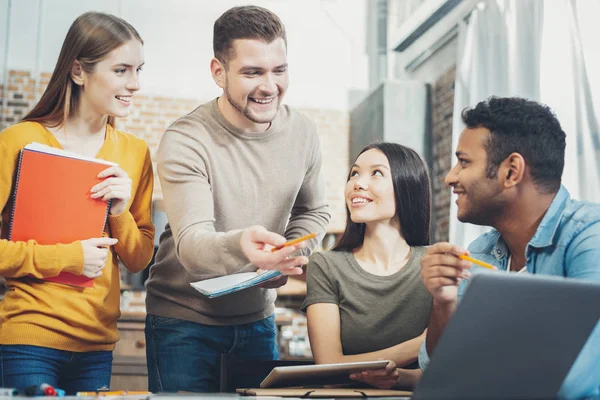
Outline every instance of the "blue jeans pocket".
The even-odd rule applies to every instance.
[[[147,318],[148,324],[154,328],[154,327],[158,327],[170,325],[180,323],[182,322],[182,320],[173,318],[165,317],[149,314],[148,314]]]
[[[257,324],[265,333],[270,333],[275,336],[277,335],[277,328],[275,322],[275,317],[276,316],[272,315],[262,320],[259,325]]]

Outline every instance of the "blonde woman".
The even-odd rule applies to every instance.
[[[68,394],[110,387],[112,352],[119,337],[116,326],[120,304],[118,257],[131,272],[138,272],[146,267],[152,256],[154,231],[151,221],[151,202],[153,179],[149,150],[144,141],[115,129],[115,118],[128,116],[132,98],[139,88],[139,74],[143,64],[143,42],[136,30],[126,21],[108,14],[89,12],[78,17],[69,29],[49,84],[39,102],[23,120],[0,133],[0,207],[2,211],[0,249],[0,274],[6,278],[7,293],[0,305],[0,375],[2,386],[21,388],[46,383],[65,390]],[[15,172],[19,151],[31,141],[118,163],[119,167],[110,167],[100,174],[102,182],[89,189],[92,198],[112,201],[105,230],[101,237],[54,245],[39,245],[35,241],[15,242],[7,240]],[[94,278],[94,287],[84,288],[48,282],[44,278],[56,276],[63,271]]]

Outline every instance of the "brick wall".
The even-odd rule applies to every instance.
[[[117,129],[133,134],[145,140],[149,146],[153,162],[154,172],[154,198],[158,199],[162,198],[162,192],[156,169],[156,153],[160,139],[167,127],[177,119],[195,109],[199,104],[198,100],[147,96],[136,94],[133,101],[130,114],[127,118],[121,118],[117,119],[116,124]]]
[[[341,232],[345,225],[345,208],[343,195],[348,163],[349,119],[348,113],[334,110],[301,109],[316,122],[321,140],[323,153],[323,165],[329,201],[332,209],[332,218],[329,228],[330,232]],[[131,133],[146,140],[154,157],[161,136],[165,130],[173,121],[197,107],[203,101],[196,99],[189,99],[136,95],[133,108],[129,118],[117,120],[117,129]],[[0,105],[6,104],[5,108],[1,109],[0,130],[19,121],[33,106],[45,89],[51,74],[47,73],[40,74],[39,79],[34,79],[29,71],[18,71],[10,70],[5,88],[0,84]],[[155,198],[161,198],[162,194],[158,180],[155,173]],[[3,97],[6,93],[6,103]]]
[[[0,85],[0,97],[2,117],[0,120],[0,129],[3,129],[20,120],[35,103],[36,99],[40,97],[49,80],[50,74],[41,74],[39,80],[34,79],[28,71],[18,71],[10,70],[8,74],[8,80],[6,83],[6,91],[4,85]]]
[[[451,196],[451,191],[444,183],[444,179],[451,167],[452,159],[451,155],[452,149],[452,123],[454,100],[455,67],[453,67],[441,75],[434,83],[432,97],[432,121],[433,167],[432,171],[433,191],[433,206],[434,236],[432,242],[447,241],[449,237],[449,212]]]
[[[329,203],[331,209],[332,217],[329,227],[329,232],[343,232],[346,222],[346,210],[344,196],[344,190],[348,172],[349,158],[349,113],[340,111],[331,110],[303,109],[302,111],[316,122],[320,137],[323,157],[323,167]]]

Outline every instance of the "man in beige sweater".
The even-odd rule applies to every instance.
[[[168,224],[161,238],[158,252],[147,283],[147,311],[146,328],[149,388],[153,392],[174,392],[178,391],[213,392],[218,390],[220,354],[227,353],[233,358],[262,360],[278,358],[274,317],[275,288],[285,283],[288,275],[301,273],[301,265],[307,263],[307,256],[325,232],[330,217],[321,170],[321,150],[315,126],[307,117],[281,104],[288,85],[286,30],[277,16],[262,7],[244,6],[230,9],[214,23],[214,56],[210,64],[213,79],[223,90],[222,96],[199,107],[173,124],[162,137],[158,153],[158,173],[162,186]],[[280,269],[286,276],[263,287],[255,287],[213,299],[202,296],[190,286],[190,282],[258,269]],[[271,252],[269,248],[312,232],[322,234],[305,245],[298,245]],[[292,255],[300,246],[302,254]]]

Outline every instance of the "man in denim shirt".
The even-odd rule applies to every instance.
[[[454,311],[470,276],[471,263],[457,258],[463,253],[496,266],[498,270],[570,277],[600,282],[600,204],[571,200],[568,192],[561,184],[564,161],[565,135],[558,121],[548,107],[519,98],[491,98],[463,112],[462,118],[466,126],[460,137],[456,154],[458,161],[446,177],[446,182],[457,195],[458,217],[459,221],[490,226],[496,229],[481,236],[470,245],[468,251],[448,243],[438,243],[430,247],[421,261],[424,284],[435,299],[426,339],[419,354],[419,362],[422,369],[426,369],[431,354],[444,328]],[[559,397],[572,397],[600,395],[600,323],[598,323],[562,385]]]

